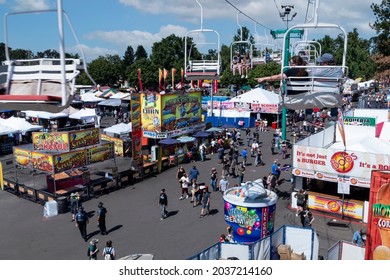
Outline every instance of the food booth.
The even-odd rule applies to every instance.
[[[293,158],[293,169],[292,173],[295,178],[295,185],[296,189],[303,187],[308,189],[308,207],[311,209],[339,215],[367,222],[368,216],[368,204],[370,188],[371,172],[376,169],[381,170],[390,170],[390,155],[386,152],[390,150],[390,144],[382,140],[366,134],[358,136],[347,132],[346,148],[341,140],[326,145],[326,138],[333,138],[333,126],[323,131],[314,135],[314,138],[309,137],[299,142],[293,146],[292,156]],[[321,138],[324,142],[319,144]]]
[[[201,101],[202,97],[200,91],[192,91],[194,92],[160,94],[156,92],[147,92],[141,93],[140,98],[142,133],[142,142],[144,146],[154,147],[160,140],[168,138],[173,138],[193,133],[197,131],[204,130],[205,126],[202,120],[201,113]],[[175,145],[162,145],[158,146],[157,157],[148,156],[147,162],[154,164],[152,159],[156,159],[156,164],[158,164],[158,170],[161,170],[165,161],[169,163],[170,158],[177,158],[178,163],[184,162],[187,153],[192,146],[190,141]]]
[[[99,138],[99,128],[61,132],[33,132],[33,144],[15,147],[14,152],[15,161],[17,165],[46,173],[47,190],[56,196],[65,194],[74,190],[74,186],[84,186],[90,183],[90,175],[87,166],[91,164],[114,158],[114,148],[112,142],[101,142]]]

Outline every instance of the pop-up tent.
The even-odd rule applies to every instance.
[[[0,137],[1,135],[5,135],[17,133],[20,131],[13,129],[13,128],[2,125],[0,125]]]
[[[132,131],[132,127],[131,123],[127,124],[123,123],[119,123],[108,128],[105,128],[104,131],[107,135],[112,136],[115,134],[119,135],[128,134]]]
[[[84,108],[80,110],[70,115],[69,114],[69,118],[74,119],[83,120],[87,123],[92,123],[94,122],[97,115],[95,109],[88,108]]]
[[[278,113],[280,101],[280,96],[277,94],[266,90],[261,88],[256,88],[240,95],[229,100],[229,102],[240,103],[246,103],[250,104],[251,110],[255,112],[268,113]]]
[[[20,131],[20,132],[24,133],[28,131],[37,131],[43,129],[43,126],[30,124],[30,123],[23,118],[11,117],[7,119],[4,119],[0,118],[0,125],[9,127],[10,128],[16,131]]]

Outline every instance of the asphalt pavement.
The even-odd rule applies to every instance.
[[[87,230],[90,239],[99,238],[98,248],[102,250],[107,240],[112,240],[119,258],[127,255],[140,253],[153,254],[156,260],[181,260],[193,255],[218,242],[220,234],[226,232],[227,225],[224,220],[222,193],[211,193],[211,215],[200,219],[200,207],[193,207],[189,199],[179,200],[180,190],[176,177],[177,168],[173,167],[153,177],[83,203],[84,208],[91,215]],[[43,217],[43,206],[18,197],[5,191],[0,191],[0,209],[1,217],[0,260],[87,260],[87,250],[89,242],[83,240],[69,213],[47,218]],[[328,249],[339,240],[350,241],[356,229],[365,228],[365,224],[359,222],[346,220],[314,212],[314,226],[319,238],[319,255],[326,258]],[[272,163],[276,158],[282,165],[291,163],[291,158],[282,159],[281,155],[271,155],[270,144],[274,130],[259,133],[265,166],[254,167],[254,157],[249,157],[243,181],[251,181],[261,178],[270,172]],[[275,224],[276,229],[285,224],[300,226],[299,218],[295,216],[295,211],[289,209],[292,187],[290,182],[291,169],[281,173],[281,184],[279,188]],[[220,176],[223,167],[217,164],[217,154],[210,154],[206,161],[182,164],[187,172],[194,164],[200,172],[199,182],[204,182],[209,185],[211,167],[216,167]],[[103,236],[99,234],[96,218],[97,205],[101,201],[108,210],[107,221],[108,235]],[[161,221],[158,199],[161,188],[165,188],[168,196],[168,209],[170,213],[167,219]],[[34,181],[35,185],[44,184],[41,178],[33,178],[28,170],[19,170],[20,175],[26,180]],[[115,165],[111,160],[90,167],[95,170],[105,171]],[[129,159],[116,158],[116,164],[121,171],[130,167]],[[227,177],[231,187],[238,179]],[[341,226],[328,225],[336,220]],[[12,176],[12,168],[5,176]],[[245,131],[243,135],[245,145]]]

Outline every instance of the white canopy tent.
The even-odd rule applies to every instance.
[[[69,118],[74,119],[83,120],[88,123],[95,122],[95,118],[97,117],[96,110],[94,109],[88,108],[84,108],[80,110],[70,115],[69,114]]]
[[[5,125],[0,125],[0,135],[5,135],[17,133],[20,131],[18,130],[16,130],[10,127],[4,126]]]
[[[90,91],[85,93],[80,96],[81,97],[81,101],[86,102],[98,102],[106,99],[102,98],[96,97],[96,92],[92,92]]]
[[[130,96],[130,93],[117,92],[117,93],[111,96],[110,99],[122,99]]]
[[[121,135],[130,133],[132,130],[132,124],[130,123],[127,124],[123,123],[119,123],[103,130],[107,135],[111,135],[112,136],[115,134]]]
[[[261,88],[256,88],[240,95],[229,100],[231,102],[255,103],[272,104],[277,104],[277,106],[280,102],[280,98],[279,95],[273,92],[271,92]]]
[[[109,99],[102,101],[98,103],[99,106],[103,106],[118,107],[121,105],[121,99]]]
[[[43,129],[43,126],[30,124],[30,123],[23,118],[12,117],[7,119],[1,119],[0,117],[0,125],[6,126],[11,128],[17,131],[24,133],[28,131],[37,131]]]
[[[25,113],[26,117],[40,118],[45,119],[52,119],[64,117],[68,117],[68,114],[63,112],[57,113],[51,113],[43,111],[34,111],[26,110],[28,111],[23,111],[21,112]]]

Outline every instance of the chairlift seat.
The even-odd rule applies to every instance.
[[[218,60],[197,60],[193,61],[189,61],[189,63],[187,67],[185,75],[187,80],[193,80],[214,79],[219,79],[219,73],[220,65]]]
[[[63,76],[62,75],[62,68],[60,59],[29,59],[27,60],[18,60],[6,61],[4,64],[8,67],[7,71],[2,74],[7,76],[5,86],[5,94],[0,95],[0,108],[19,110],[43,110],[51,112],[59,112],[70,105],[75,88],[75,79],[80,72],[78,68],[80,61],[79,59],[65,59],[65,75],[66,93],[65,100],[63,100],[62,87]]]
[[[307,77],[289,77],[285,79],[286,85],[286,93],[282,95],[282,103],[285,108],[295,110],[319,108],[331,108],[341,106],[342,102],[341,91],[344,78],[342,77],[305,76]],[[298,92],[295,95],[294,92]]]

